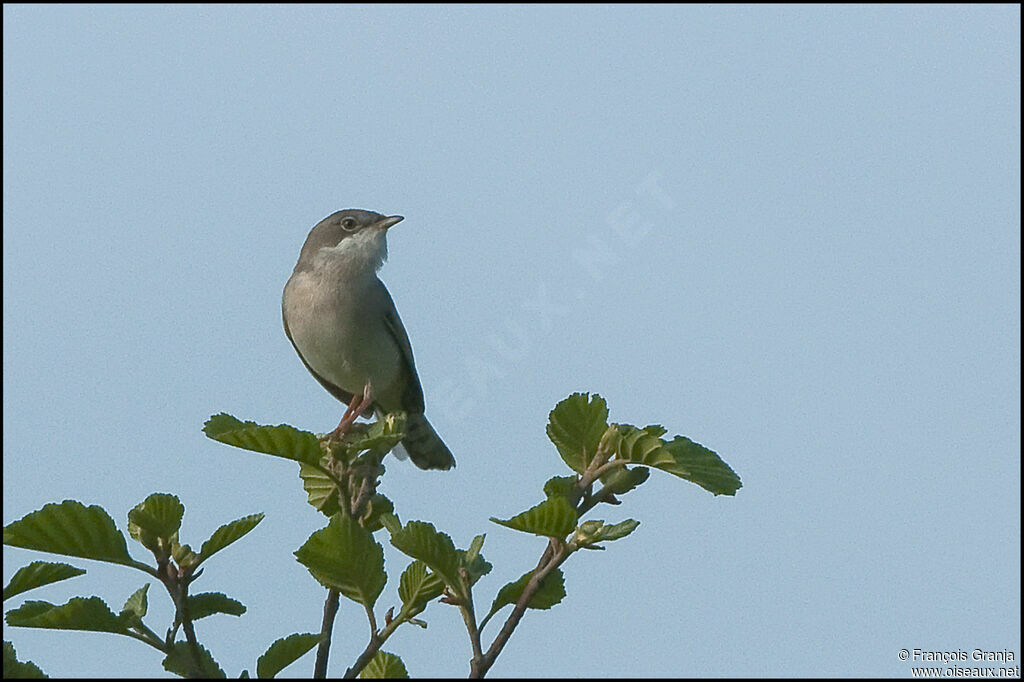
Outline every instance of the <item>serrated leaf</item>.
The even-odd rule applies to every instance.
[[[544,492],[547,497],[559,496],[568,498],[573,495],[577,484],[577,476],[557,476],[548,480],[544,486]]]
[[[40,668],[33,663],[29,661],[22,662],[18,661],[15,649],[11,642],[3,641],[3,677],[6,679],[43,679],[48,677]]]
[[[604,399],[595,393],[592,399],[588,393],[575,393],[558,403],[550,413],[547,434],[566,464],[576,472],[582,473],[596,452],[602,437],[607,427],[608,408]]]
[[[247,610],[242,603],[221,593],[201,593],[188,596],[189,618],[194,621],[216,614],[224,614],[236,616],[242,616]]]
[[[457,550],[461,566],[466,572],[471,587],[482,577],[487,574],[492,570],[492,566],[479,552],[470,560],[468,552],[463,550]]]
[[[162,493],[154,493],[149,496],[141,503],[132,509],[128,515],[130,534],[134,537],[138,537],[137,533],[133,531],[133,526],[158,538],[169,540],[174,534],[178,532],[185,509],[179,499],[174,495]]]
[[[566,595],[564,584],[564,576],[560,569],[556,568],[549,573],[541,582],[537,591],[531,598],[526,606],[531,609],[549,609],[560,602]],[[488,618],[505,606],[517,603],[533,574],[532,571],[525,574],[515,581],[505,585],[499,591],[492,604]]]
[[[677,436],[669,443],[659,437],[666,431],[656,424],[641,429],[628,425],[619,425],[623,435],[617,454],[620,459],[660,469],[695,483],[715,494],[734,495],[742,485],[738,476],[716,453],[683,436]]]
[[[649,435],[657,437],[660,437],[667,433],[667,429],[660,425],[655,424],[646,426],[643,430]]]
[[[128,630],[124,619],[114,614],[104,602],[98,597],[81,598],[76,596],[63,605],[57,605],[42,601],[27,601],[19,608],[6,613],[6,622],[13,626],[54,629],[97,631],[128,635]]]
[[[399,597],[403,603],[402,611],[407,616],[413,616],[421,612],[427,603],[441,595],[445,586],[443,580],[435,574],[430,572],[426,564],[420,560],[415,560],[402,572],[398,592]]]
[[[626,424],[621,424],[617,426],[623,435],[616,453],[618,458],[630,462],[659,468],[674,461],[672,455],[665,448],[665,442],[659,437],[664,430],[656,426],[640,429],[634,426]]]
[[[294,552],[298,561],[303,564],[318,581],[326,587],[340,591],[346,597],[371,608],[385,586],[387,578],[384,569],[383,549],[373,538],[372,534],[350,517],[338,515],[331,519],[327,527],[313,533],[303,546]]]
[[[129,597],[122,608],[119,616],[127,623],[144,618],[148,611],[148,600],[147,596],[149,584],[145,584]]]
[[[673,440],[665,444],[665,450],[670,453],[673,461],[657,467],[695,483],[716,495],[734,495],[742,485],[740,478],[715,452],[683,436],[676,436]]]
[[[276,640],[258,660],[256,670],[258,678],[264,679],[273,678],[283,669],[300,658],[318,644],[321,638],[321,634],[305,633],[298,633]]]
[[[191,648],[187,642],[179,641],[174,644],[170,652],[163,660],[163,668],[168,671],[183,677],[194,677],[194,667]],[[199,676],[204,678],[217,679],[226,678],[225,674],[215,661],[209,651],[203,645],[198,645],[199,653]]]
[[[360,679],[405,679],[409,677],[407,670],[399,656],[390,653],[378,650],[374,656],[359,675]]]
[[[179,567],[186,568],[184,567],[193,568],[198,565],[200,558],[191,548],[189,544],[180,544],[177,540],[177,535],[171,539],[171,556]]]
[[[256,513],[233,521],[218,528],[208,540],[203,543],[200,552],[200,557],[195,565],[199,564],[208,559],[215,553],[223,549],[248,533],[260,523],[264,517],[264,513]]]
[[[67,500],[61,503],[51,503],[6,526],[3,533],[3,541],[5,545],[126,565],[131,565],[133,561],[127,550],[125,538],[117,529],[112,518],[99,506],[86,506],[77,501]]]
[[[465,562],[471,562],[476,559],[478,555],[479,555],[485,540],[486,534],[480,534],[474,538],[469,547],[465,553]]]
[[[381,523],[388,531],[391,535],[402,530],[402,526],[400,520],[396,514],[384,512],[380,515],[379,519]]]
[[[637,487],[648,479],[650,475],[650,469],[638,466],[631,468],[625,467],[617,468],[601,476],[601,480],[613,495],[622,495],[629,492]]]
[[[628,536],[638,527],[640,522],[632,519],[628,519],[617,524],[607,525],[603,525],[597,534],[599,541],[613,541]]]
[[[461,583],[459,573],[459,557],[453,542],[449,536],[436,530],[432,524],[419,521],[411,521],[404,527],[393,531],[387,522],[385,525],[391,534],[391,544],[410,557],[421,560],[449,586],[457,592],[461,592]]]
[[[580,547],[591,549],[604,549],[597,544],[601,542],[612,541],[623,538],[633,532],[640,525],[638,521],[630,519],[616,524],[608,525],[599,520],[591,520],[581,525],[575,536],[575,540]]]
[[[312,433],[300,430],[288,425],[266,426],[250,421],[243,422],[228,414],[222,413],[211,417],[204,425],[203,432],[207,437],[229,445],[265,454],[314,465],[318,464],[324,453],[317,437]]]
[[[563,496],[551,497],[530,509],[507,520],[502,520],[492,517],[491,521],[503,526],[524,532],[547,537],[563,538],[575,529],[578,520],[576,510]]]
[[[8,585],[3,588],[3,601],[26,591],[85,574],[86,570],[62,563],[54,563],[42,561],[35,561],[19,569],[12,577]]]
[[[299,476],[307,493],[307,500],[309,504],[329,518],[340,512],[337,494],[338,492],[337,484],[323,471],[311,465],[303,463],[300,465]],[[321,466],[325,466],[329,458],[326,454],[321,460]]]

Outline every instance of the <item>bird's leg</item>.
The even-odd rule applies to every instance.
[[[345,435],[359,416],[372,405],[372,390],[370,382],[368,380],[364,387],[363,393],[354,395],[336,429],[329,436],[341,439],[340,438]]]

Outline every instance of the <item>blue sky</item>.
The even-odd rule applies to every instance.
[[[438,474],[393,461],[383,484],[403,520],[431,520],[464,547],[481,531],[494,570],[476,589],[481,602],[535,564],[544,543],[492,524],[538,502],[545,479],[567,472],[543,432],[550,407],[574,390],[604,395],[617,422],[662,424],[717,451],[744,479],[736,498],[716,497],[660,472],[602,517],[642,521],[633,536],[565,564],[568,598],[549,612],[528,613],[491,673],[498,676],[909,675],[898,650],[1020,650],[1020,7],[375,6],[4,6],[4,523],[67,497],[105,507],[123,530],[128,509],[154,491],[176,493],[187,507],[182,537],[195,545],[226,521],[260,510],[268,517],[252,534],[210,562],[196,590],[226,592],[250,606],[246,616],[201,620],[197,630],[230,676],[248,667],[276,637],[318,628],[322,592],[291,554],[323,521],[305,502],[293,464],[219,446],[199,431],[215,412],[325,432],[343,409],[305,371],[280,328],[280,295],[308,229],[335,210],[354,206],[407,217],[389,236],[390,259],[381,273],[409,330],[431,420],[456,455],[458,468]],[[5,637],[53,676],[141,676],[162,673],[156,651],[110,635],[5,629]],[[427,609],[428,629],[403,628],[386,644],[416,676],[465,675],[471,651],[460,618],[450,606]],[[49,602],[95,593],[116,607],[141,584],[142,574],[79,560],[90,574],[37,593]],[[360,607],[346,603],[339,614],[332,673],[340,675],[366,643]],[[386,546],[390,583],[380,605],[393,601],[403,556]],[[4,582],[18,566],[45,556],[4,548]],[[153,590],[150,622],[160,630],[171,609]],[[308,676],[310,657],[287,672]]]

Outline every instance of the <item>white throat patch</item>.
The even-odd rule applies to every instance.
[[[382,229],[369,228],[361,231],[342,240],[337,246],[321,248],[314,257],[314,266],[328,265],[352,272],[368,271],[375,274],[387,259],[386,231]]]

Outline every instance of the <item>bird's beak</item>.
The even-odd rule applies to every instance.
[[[374,227],[378,229],[385,230],[404,220],[404,216],[391,216],[389,217],[385,217],[375,223]]]

